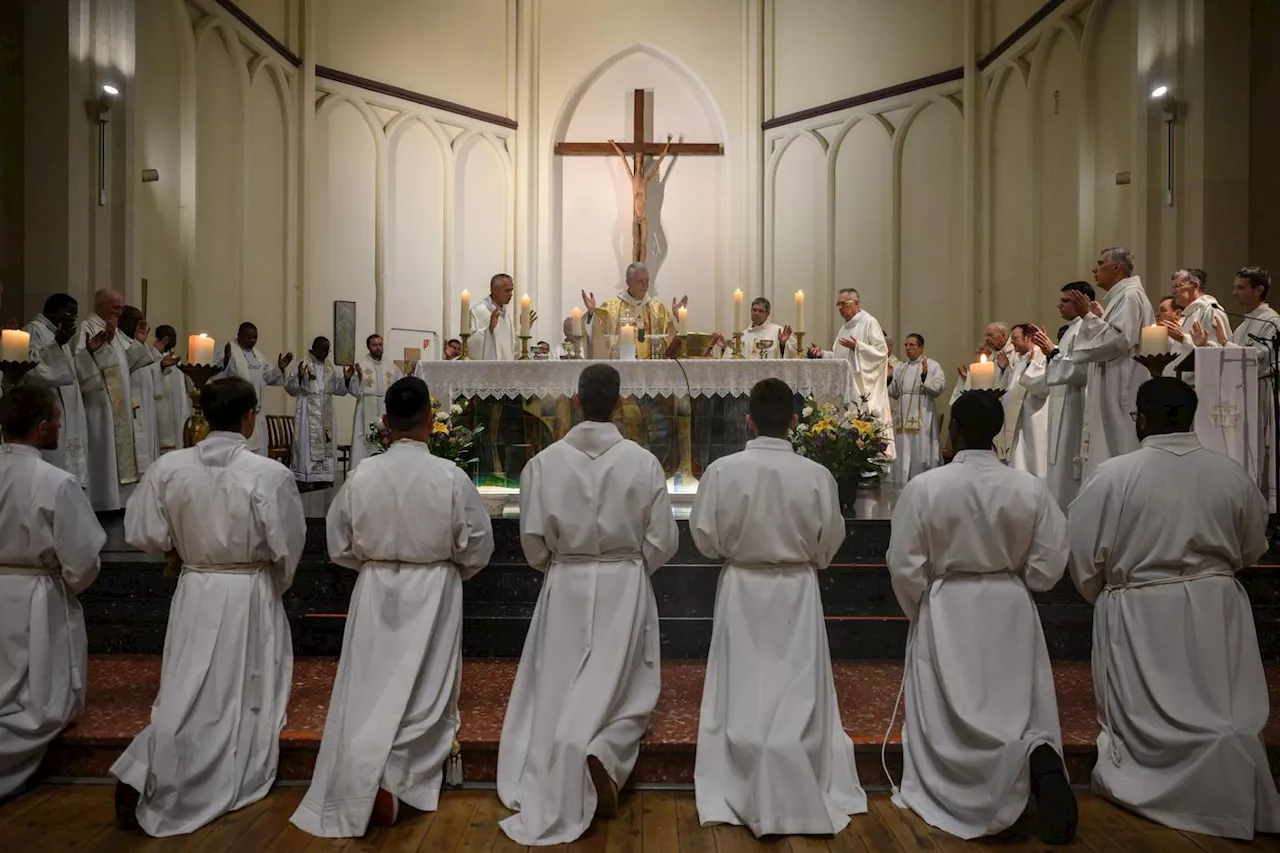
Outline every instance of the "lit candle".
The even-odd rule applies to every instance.
[[[743,293],[741,289],[735,289],[733,294],[734,304],[734,325],[733,330],[738,333],[744,329],[743,314]]]
[[[525,336],[530,335],[531,317],[531,299],[527,293],[520,298],[520,311],[519,315],[520,331],[520,335]]]
[[[1168,352],[1168,329],[1158,323],[1141,329],[1140,355],[1156,355]]]
[[[968,373],[970,390],[995,390],[995,362],[988,362],[985,354],[981,354],[979,362],[970,364]]]
[[[801,333],[805,332],[804,315],[804,295],[803,291],[796,291],[795,296],[795,323],[793,329],[794,332]]]
[[[29,351],[30,337],[27,332],[16,330],[5,330],[0,333],[0,360],[6,361],[25,362],[29,360]]]
[[[629,324],[624,324],[619,327],[619,358],[623,360],[632,360],[636,359],[635,327]]]
[[[461,333],[469,334],[472,330],[471,313],[471,297],[468,290],[464,290],[461,295]]]
[[[677,309],[677,334],[684,335],[687,333],[687,320],[688,312],[687,307],[682,306]]]
[[[213,356],[215,345],[214,339],[203,333],[189,336],[188,359],[191,364],[209,365],[213,364]]]
[[[581,309],[575,306],[571,311],[571,327],[573,336],[583,336],[583,315]]]

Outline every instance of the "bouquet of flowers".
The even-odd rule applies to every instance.
[[[865,395],[859,402],[843,407],[828,403],[819,403],[812,399],[806,399],[800,419],[789,435],[792,445],[798,453],[821,464],[829,470],[838,482],[859,479],[866,476],[882,474],[890,465],[886,453],[888,445],[888,427],[868,413]]]
[[[472,429],[452,422],[454,417],[462,413],[463,407],[455,403],[446,408],[433,396],[431,402],[433,417],[432,433],[428,445],[432,455],[449,460],[466,470],[479,460],[474,451],[475,438],[482,432],[482,426]],[[368,425],[365,439],[370,455],[376,455],[386,451],[392,443],[390,432],[381,422],[375,421]]]

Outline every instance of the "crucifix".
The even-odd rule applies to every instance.
[[[723,146],[718,143],[695,143],[673,142],[670,134],[664,144],[646,140],[645,115],[645,90],[637,88],[634,92],[633,121],[633,141],[620,143],[611,139],[604,142],[557,142],[553,151],[559,155],[617,155],[622,159],[632,185],[633,203],[633,224],[632,229],[633,247],[632,260],[644,262],[647,250],[648,229],[646,212],[648,183],[657,173],[666,155],[723,155]],[[652,161],[646,169],[646,157]]]

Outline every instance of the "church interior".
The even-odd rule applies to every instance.
[[[0,5],[0,321],[28,322],[54,293],[71,293],[87,315],[98,290],[113,289],[179,340],[206,333],[220,349],[252,321],[263,355],[303,354],[321,334],[363,352],[367,336],[383,337],[389,359],[440,361],[447,342],[469,331],[466,309],[503,272],[538,313],[525,343],[561,345],[563,320],[622,291],[628,265],[643,258],[655,303],[687,299],[681,331],[732,336],[744,323],[734,293],[770,300],[773,319],[825,350],[841,328],[838,293],[850,287],[893,342],[917,334],[945,373],[947,396],[993,321],[1057,329],[1060,288],[1088,279],[1102,248],[1126,246],[1152,303],[1169,294],[1172,274],[1191,265],[1207,274],[1205,290],[1229,305],[1233,275],[1247,264],[1280,271],[1280,163],[1271,146],[1280,130],[1280,12],[1277,0],[356,0],[23,0]],[[165,558],[129,545],[120,512],[101,514],[107,537],[99,579],[81,594],[89,651],[84,712],[49,746],[32,791],[0,805],[0,846],[13,850],[518,850],[496,827],[510,813],[493,797],[503,716],[544,579],[521,552],[518,472],[488,481],[495,549],[487,568],[462,586],[461,789],[444,792],[439,811],[348,843],[312,839],[287,823],[314,772],[356,574],[329,561],[324,518],[337,488],[305,492],[306,546],[285,604],[296,660],[275,790],[264,800],[181,839],[146,839],[117,830],[109,786],[111,765],[152,715],[176,579]],[[871,810],[838,836],[757,840],[742,827],[700,827],[692,796],[698,724],[721,562],[703,557],[689,536],[688,501],[673,494],[681,546],[652,582],[661,628],[662,687],[617,817],[562,850],[980,850],[931,827],[888,799],[903,770],[903,738],[891,728],[910,629],[885,566],[896,486],[861,493],[841,549],[819,580],[836,694]],[[1065,769],[1080,794],[1081,828],[1069,850],[1222,850],[1243,845],[1160,826],[1087,793],[1099,732],[1091,663],[1094,611],[1066,578],[1035,597],[1057,688]],[[1280,767],[1280,552],[1273,549],[1239,579],[1251,602],[1273,712],[1261,735],[1274,774]],[[678,408],[622,414],[669,452],[666,475],[700,475],[731,417],[711,411],[708,392],[687,427]],[[352,396],[333,397],[338,487],[364,430]],[[569,393],[533,414],[555,439],[570,425]],[[283,387],[267,387],[260,404],[274,424],[296,411]],[[527,459],[495,444],[489,473]],[[633,178],[662,158],[639,196]],[[1258,836],[1252,847],[1280,850],[1277,836]],[[1045,849],[1025,839],[1000,845],[1011,850]],[[693,360],[677,379],[698,385]]]

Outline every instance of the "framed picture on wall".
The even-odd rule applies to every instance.
[[[356,333],[357,305],[355,301],[334,301],[333,306],[333,361],[335,365],[344,366],[354,364],[356,359]]]

